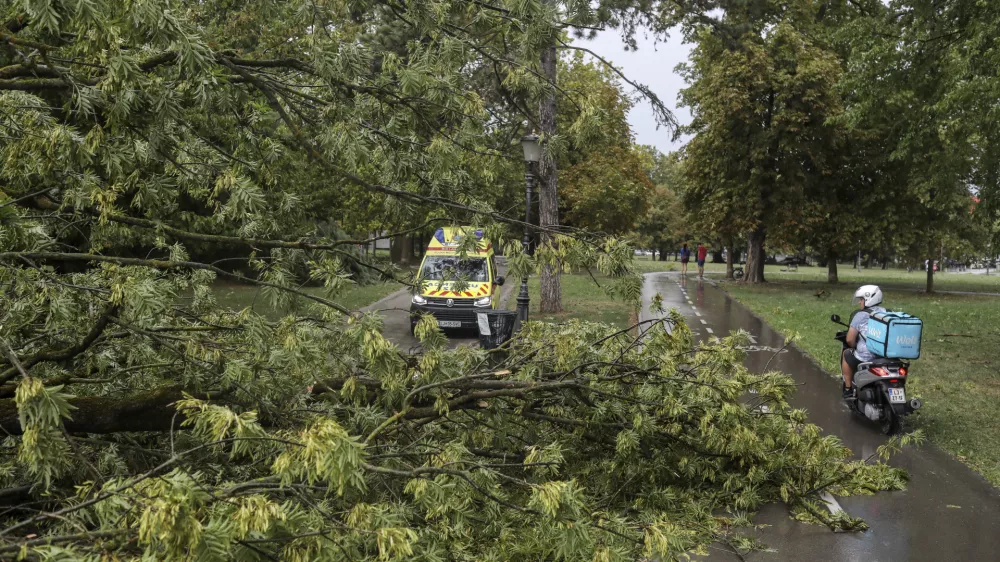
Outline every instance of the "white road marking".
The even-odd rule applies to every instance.
[[[833,496],[827,492],[823,492],[820,496],[829,511],[834,515],[843,512],[844,510]]]
[[[710,334],[714,334],[714,331],[710,328],[706,328],[706,331]]]
[[[703,319],[700,320],[702,324],[707,325],[707,322]]]
[[[695,314],[697,317],[701,317],[702,315],[698,312],[696,310]]]

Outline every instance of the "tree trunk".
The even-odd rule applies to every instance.
[[[927,269],[926,288],[926,293],[933,293],[934,281],[934,268],[933,259],[928,261]]]
[[[712,254],[712,259],[711,263],[723,263],[723,259],[722,252],[721,250],[717,251],[713,251]]]
[[[765,259],[764,248],[766,237],[766,227],[761,223],[757,228],[750,232],[748,236],[748,246],[747,265],[745,271],[745,278],[748,283],[760,283],[765,282],[764,271]]]
[[[837,284],[839,281],[838,273],[837,254],[834,250],[829,250],[827,256],[828,264],[828,283],[833,284]]]
[[[105,434],[123,432],[167,431],[172,427],[178,428],[185,417],[177,412],[174,403],[185,396],[180,389],[170,388],[150,391],[146,393],[124,397],[76,397],[68,401],[75,408],[71,418],[64,421],[65,429],[71,433],[86,433]],[[23,432],[19,419],[18,409],[14,399],[0,400],[0,427],[6,434],[19,435]]]
[[[666,250],[666,246],[661,246],[659,249],[659,261],[666,261],[667,252]]]
[[[413,261],[413,240],[411,235],[401,235],[393,238],[391,242],[390,251],[390,260],[394,263],[403,266],[409,266]]]
[[[547,148],[543,153],[541,164],[541,179],[539,193],[539,223],[541,227],[559,226],[557,189],[558,183],[558,175],[557,164]],[[556,313],[562,310],[561,297],[560,266],[545,265],[542,269],[540,277],[540,312],[545,313]],[[554,89],[542,97],[539,109],[539,123],[546,142],[556,135],[556,95]],[[557,53],[554,41],[541,52],[541,68],[547,80],[554,86],[556,82],[556,71]],[[555,238],[543,231],[541,237],[542,244],[556,244]]]
[[[731,240],[726,249],[726,279],[733,280],[734,278],[734,245]]]

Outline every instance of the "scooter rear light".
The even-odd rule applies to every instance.
[[[907,374],[907,369],[905,368],[899,368],[898,370],[898,374],[905,377]]]
[[[869,370],[874,374],[881,377],[885,377],[889,376],[888,370],[882,367],[873,367]]]
[[[897,379],[890,379],[889,382],[892,383],[897,383],[900,381]]]

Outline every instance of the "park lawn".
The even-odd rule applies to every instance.
[[[220,282],[214,285],[215,297],[220,306],[236,311],[249,308],[271,319],[278,319],[289,310],[277,309],[272,306],[260,287],[255,286]],[[333,300],[351,310],[357,310],[373,303],[403,287],[400,283],[391,282],[362,285],[356,285],[344,291]],[[302,287],[301,291],[323,297],[325,297],[323,289],[318,287]],[[312,301],[298,297],[296,304]]]
[[[879,268],[863,269],[860,273],[848,264],[840,264],[838,274],[840,284],[851,286],[873,283],[887,287],[923,291],[926,285],[926,273],[922,271],[907,272],[903,269],[892,268],[884,270]],[[1000,293],[1000,272],[988,276],[979,274],[957,273],[938,273],[934,277],[935,290],[942,291],[992,292]],[[795,271],[788,271],[785,265],[765,265],[765,278],[770,281],[814,283],[827,281],[827,267],[801,266]],[[680,262],[673,261],[673,256],[668,256],[668,261],[652,261],[649,256],[636,256],[633,262],[637,270],[643,273],[670,271],[680,271]],[[705,270],[707,277],[720,278],[724,276],[727,266],[723,263],[706,263]],[[697,265],[692,260],[688,270],[689,275],[697,274]]]
[[[905,288],[923,291],[926,286],[926,271],[914,271],[909,273],[904,269],[863,269],[860,273],[855,269],[841,264],[838,273],[839,283],[851,286],[872,283],[887,287]],[[988,275],[961,273],[938,273],[934,277],[934,288],[938,291],[1000,292],[1000,275],[994,274]],[[827,278],[827,268],[804,266],[798,268],[798,272],[765,272],[765,276],[769,281],[796,282],[825,282]]]
[[[959,295],[931,295],[887,291],[885,307],[891,310],[902,310],[920,317],[924,322],[921,358],[912,362],[911,378],[908,382],[909,392],[924,399],[925,407],[909,418],[914,428],[923,429],[931,441],[969,465],[995,485],[1000,486],[1000,374],[997,370],[1000,360],[993,352],[1000,348],[1000,297]],[[839,343],[832,339],[839,328],[828,320],[831,314],[838,314],[845,319],[849,318],[854,287],[831,286],[821,283],[781,283],[760,285],[726,284],[724,289],[782,333],[798,335],[797,345],[816,359],[834,376],[839,377]],[[817,291],[825,291],[829,296],[816,297]]]
[[[572,318],[614,325],[624,328],[628,326],[632,310],[626,302],[612,298],[585,273],[576,273],[561,275],[563,313],[542,315],[539,311],[540,300],[538,276],[534,276],[529,279],[530,308],[529,313],[531,319],[558,323]],[[513,288],[504,308],[511,310],[516,310],[516,299],[520,286]],[[595,273],[596,280],[603,286],[613,281]],[[512,279],[511,282],[519,282]]]
[[[637,270],[642,273],[646,273],[670,271],[679,272],[682,264],[678,261],[673,261],[673,256],[669,255],[667,261],[657,261],[651,260],[649,256],[635,256],[633,262]],[[716,263],[706,262],[705,267],[706,276],[724,276],[726,269],[726,263]],[[769,275],[778,273],[786,267],[777,265],[765,265],[765,275]],[[697,263],[693,260],[689,262],[688,275],[697,275]]]

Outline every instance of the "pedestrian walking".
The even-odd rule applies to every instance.
[[[704,278],[704,268],[705,262],[707,255],[707,248],[703,244],[699,242],[696,255],[698,268],[698,272],[699,278]]]
[[[681,271],[682,275],[686,275],[691,252],[689,248],[687,243],[685,243],[680,250],[681,267]]]

